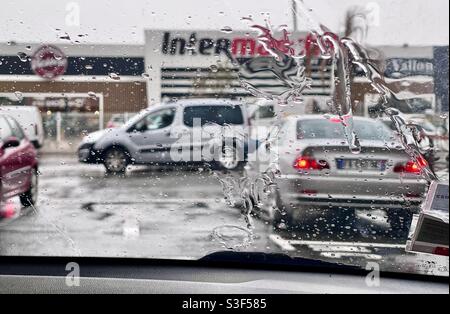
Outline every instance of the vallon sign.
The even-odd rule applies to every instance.
[[[33,55],[31,61],[31,66],[34,73],[39,76],[43,78],[51,80],[56,78],[64,74],[67,68],[68,64],[67,58],[62,51],[58,48],[50,45],[46,45],[39,48]]]
[[[433,60],[428,59],[408,58],[393,58],[386,61],[386,65],[385,76],[391,78],[397,78],[395,79],[403,78],[411,76],[434,76],[434,67]]]

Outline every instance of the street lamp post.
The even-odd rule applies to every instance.
[[[292,5],[293,21],[293,30],[296,31],[298,30],[298,26],[297,11],[297,4],[296,0],[292,0]]]

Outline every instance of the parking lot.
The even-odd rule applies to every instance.
[[[253,227],[249,230],[240,209],[228,206],[225,202],[221,184],[214,175],[204,169],[181,169],[137,167],[132,168],[125,177],[105,176],[103,166],[83,165],[78,163],[75,157],[68,155],[52,155],[41,158],[38,206],[32,208],[19,210],[18,200],[12,200],[10,210],[0,222],[0,255],[59,256],[100,256],[160,258],[200,258],[212,252],[228,250],[286,253],[309,258],[336,259],[363,263],[372,260],[389,263],[401,259],[406,262],[412,257],[404,254],[405,235],[393,235],[382,211],[359,211],[355,225],[309,226],[295,234],[274,233],[271,226],[257,218],[253,219]]]
[[[2,222],[0,241],[1,255],[55,255],[163,257],[183,257],[195,255],[199,257],[233,244],[242,237],[244,242],[249,237],[249,233],[230,230],[231,234],[227,235],[227,228],[214,229],[223,226],[246,226],[238,211],[227,207],[223,201],[221,186],[212,176],[190,170],[182,172],[178,171],[143,169],[132,169],[126,178],[105,176],[103,166],[80,165],[74,158],[67,156],[43,157],[40,169],[40,192],[37,210],[25,209],[20,216],[16,215]],[[252,245],[260,250],[268,245],[264,239],[258,237]],[[255,233],[259,234],[266,227],[257,223]],[[225,241],[231,236],[230,243],[221,243],[221,232]]]

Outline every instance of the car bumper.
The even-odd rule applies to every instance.
[[[304,206],[328,207],[347,207],[368,209],[377,208],[404,208],[408,207],[419,208],[424,199],[428,185],[426,180],[385,178],[381,180],[377,178],[367,178],[363,179],[335,177],[311,177],[307,179],[298,178],[298,176],[284,176],[279,178],[277,183],[283,203],[288,204],[296,204]]]
[[[79,162],[89,164],[95,164],[99,163],[99,156],[98,152],[94,150],[93,146],[95,145],[93,144],[83,144],[78,148],[78,152],[77,153]]]

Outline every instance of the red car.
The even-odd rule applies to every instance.
[[[22,205],[27,207],[35,204],[37,200],[38,186],[38,165],[37,152],[32,143],[28,140],[19,124],[11,117],[0,113],[0,202],[3,202],[13,197],[19,196]]]

